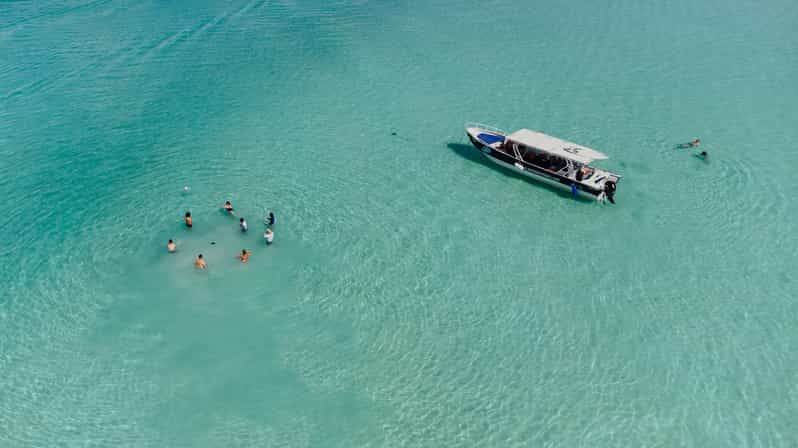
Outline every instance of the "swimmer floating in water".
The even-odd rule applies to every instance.
[[[681,148],[691,148],[695,147],[700,146],[701,142],[699,138],[696,138],[696,139],[690,142],[680,144],[676,147]]]
[[[251,254],[252,253],[246,250],[247,249],[242,249],[241,254],[237,256],[241,261],[243,263],[247,263],[248,260]]]
[[[243,217],[239,219],[240,224],[240,228],[242,232],[246,232],[248,229],[248,225],[244,218]]]
[[[708,159],[708,153],[705,151],[703,151],[698,154],[697,153],[697,157],[701,158],[702,160],[707,161]]]
[[[234,208],[233,207],[230,201],[226,201],[222,208],[230,214],[230,215],[235,216]]]
[[[168,252],[173,253],[176,251],[176,245],[172,239],[169,239],[167,244],[167,248]]]
[[[273,226],[275,223],[275,217],[273,213],[274,212],[269,212],[267,217],[265,220],[266,225],[269,226]]]
[[[205,269],[207,268],[207,264],[204,259],[202,254],[199,254],[195,260],[194,265],[199,269]]]
[[[271,245],[273,243],[274,235],[274,234],[271,228],[267,228],[265,231],[264,235],[264,239],[265,239],[267,245]]]
[[[185,221],[185,225],[189,228],[191,228],[193,225],[193,221],[191,215],[191,213],[187,211],[185,214],[185,218],[184,219]]]

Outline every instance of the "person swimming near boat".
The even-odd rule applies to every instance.
[[[241,253],[238,257],[242,263],[247,263],[248,260],[251,254],[252,253],[246,250],[247,249],[242,249]]]
[[[176,245],[172,239],[169,239],[167,244],[167,248],[168,252],[173,253],[176,251]]]
[[[194,265],[199,269],[205,269],[207,268],[207,264],[202,254],[199,254],[195,260]]]
[[[234,209],[230,201],[225,201],[225,203],[222,207],[225,211],[229,213],[230,215],[235,216],[235,214]]]
[[[678,145],[678,148],[691,148],[700,146],[701,142],[699,138],[696,138],[696,139],[690,142],[684,143]]]
[[[193,227],[193,221],[191,215],[191,213],[187,211],[185,214],[185,218],[184,219],[186,227],[190,228]]]
[[[273,243],[274,235],[274,234],[271,228],[267,228],[264,233],[264,238],[266,242],[267,245],[271,245]]]
[[[239,219],[240,224],[240,228],[242,232],[246,232],[248,229],[248,225],[244,218],[243,217]]]
[[[267,218],[265,220],[267,226],[274,226],[275,222],[275,217],[273,213],[273,212],[270,211],[268,214]]]

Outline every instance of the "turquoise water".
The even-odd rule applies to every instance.
[[[259,2],[39,1],[0,2],[0,195],[5,201],[0,230],[0,446],[291,446],[464,446],[798,446],[798,332],[795,171],[798,166],[798,4],[792,1],[554,2]],[[612,157],[601,166],[623,173],[615,206],[581,202],[487,164],[467,142],[461,124],[474,119],[512,130],[527,126],[603,150]],[[227,198],[251,224],[246,236],[217,207]],[[708,163],[672,146],[698,136],[711,156]],[[265,249],[261,235],[266,210],[276,211],[275,244]],[[194,271],[191,260],[203,252],[210,270]],[[254,251],[247,266],[234,259],[243,247]],[[181,224],[186,209],[195,215],[191,232]],[[178,254],[165,253],[168,238],[178,241]]]

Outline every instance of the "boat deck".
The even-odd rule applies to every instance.
[[[504,136],[490,133],[479,133],[476,137],[492,147],[496,143],[502,142],[506,141]]]

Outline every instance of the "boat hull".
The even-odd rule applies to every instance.
[[[572,180],[558,174],[524,162],[494,148],[471,133],[466,132],[469,139],[474,146],[479,149],[483,156],[495,164],[522,175],[540,182],[546,184],[553,186],[566,191],[572,192],[573,185],[576,185],[577,194],[582,197],[598,200],[602,198],[602,190],[591,188],[583,184],[576,183]],[[495,135],[502,135],[497,133],[491,133]]]
[[[486,146],[476,138],[470,134],[468,132],[467,135],[473,146],[474,145],[477,149],[481,149],[480,150]]]
[[[506,156],[506,161],[494,154],[486,153],[483,149],[482,155],[487,159],[497,165],[514,172],[544,184],[546,184],[568,192],[572,192],[572,181],[559,178],[554,174],[543,173],[531,170],[508,156]],[[598,200],[600,191],[588,191],[577,187],[577,194],[581,197]],[[491,151],[498,153],[498,151]]]

